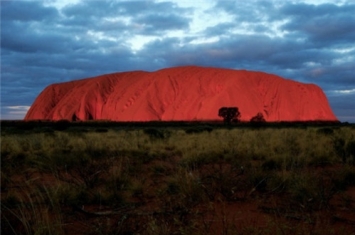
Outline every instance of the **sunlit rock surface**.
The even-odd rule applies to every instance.
[[[266,121],[333,121],[337,120],[330,107],[326,97],[323,92],[318,86],[311,84],[306,84],[282,78],[278,76],[261,72],[203,67],[188,66],[163,69],[155,72],[134,71],[117,73],[57,84],[53,84],[44,89],[36,99],[25,117],[25,120],[93,120],[132,121],[177,121],[222,120],[217,114],[220,107],[238,107],[241,113],[241,121],[248,121],[260,111],[263,115]]]

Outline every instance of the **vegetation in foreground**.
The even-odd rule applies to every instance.
[[[266,127],[254,128],[177,127],[110,128],[90,128],[80,126],[73,128],[54,128],[49,127],[19,131],[15,129],[3,129],[1,136],[1,226],[2,234],[224,234],[355,234],[355,130],[352,126],[279,128]]]

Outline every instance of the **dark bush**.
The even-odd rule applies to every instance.
[[[98,128],[94,131],[98,133],[104,133],[108,132],[108,129],[104,128]]]
[[[169,182],[167,186],[166,191],[169,195],[174,195],[178,193],[179,193],[180,189],[179,185],[175,182]]]
[[[355,164],[355,140],[351,140],[353,141],[349,141],[346,146],[346,151],[347,159],[348,157],[352,164]]]
[[[63,131],[69,128],[70,126],[70,121],[68,120],[62,119],[64,120],[60,120],[56,122],[55,122],[53,126],[54,130],[61,131]]]
[[[169,138],[171,133],[170,132],[170,131],[162,129],[156,129],[150,128],[148,129],[144,129],[144,133],[150,137],[150,138],[155,139],[164,139]]]
[[[260,113],[257,113],[257,115],[251,118],[250,121],[252,123],[262,123],[266,122],[265,118],[264,118],[262,113],[258,112]]]
[[[229,123],[233,121],[238,122],[241,115],[238,108],[236,107],[223,107],[219,109],[218,116],[223,118],[224,120],[224,122]]]
[[[350,186],[355,186],[355,171],[353,167],[345,167],[345,168],[338,172],[338,174],[334,178],[333,180],[336,187],[336,189],[341,191],[345,190]]]
[[[209,133],[214,129],[211,127],[197,127],[195,128],[191,127],[186,129],[185,128],[185,133],[188,134],[198,133],[209,132]]]
[[[346,159],[345,144],[345,140],[342,138],[335,138],[333,141],[333,145],[335,152],[339,158],[340,157],[342,159],[343,163],[346,163]]]
[[[334,130],[333,129],[328,127],[323,127],[325,128],[321,128],[317,130],[318,135],[319,134],[330,135],[334,134]]]
[[[271,160],[266,160],[262,165],[262,169],[265,171],[280,170],[281,168],[281,163],[273,159],[269,159]]]

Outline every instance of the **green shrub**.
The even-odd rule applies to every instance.
[[[60,208],[51,197],[47,190],[39,190],[39,188],[31,187],[19,193],[20,196],[15,197],[10,194],[5,201],[5,204],[1,203],[1,218],[2,226],[1,231],[5,234],[64,234],[63,221]]]
[[[180,162],[180,165],[188,169],[193,169],[198,168],[205,164],[211,163],[224,158],[224,154],[223,152],[215,151],[211,150],[210,152],[206,152],[196,153],[196,155],[191,154],[191,155],[183,157]]]
[[[298,220],[329,226],[334,224],[318,219],[317,215],[331,213],[337,205],[330,203],[336,192],[347,195],[346,189],[355,185],[355,168],[351,165],[354,161],[354,128],[312,127],[307,126],[285,127],[266,125],[262,128],[229,125],[228,128],[213,126],[214,130],[210,131],[210,125],[180,124],[169,125],[164,123],[126,125],[121,123],[114,130],[107,124],[70,123],[70,127],[62,131],[45,132],[42,125],[36,125],[31,131],[19,133],[1,132],[2,234],[45,234],[66,233],[62,227],[80,224],[93,234],[115,233],[120,234],[128,233],[153,234],[158,231],[174,234],[201,234],[216,233],[221,226],[224,232],[245,231],[233,229],[240,225],[234,221],[234,214],[226,207],[229,214],[224,214],[217,208],[222,205],[236,207],[244,200],[260,209],[265,202],[271,209],[270,226],[262,230],[255,228],[254,233],[292,232],[293,225],[302,226],[296,220],[286,224],[283,219],[292,217]],[[98,212],[107,211],[108,215],[95,216],[82,210],[83,206],[88,211]],[[313,225],[293,233],[311,233]],[[352,206],[350,200],[346,202]]]
[[[333,196],[336,192],[334,183],[332,180],[333,175],[329,173],[323,175],[319,175],[315,173],[302,174],[304,175],[297,174],[293,174],[291,178],[289,179],[287,188],[290,193],[290,203],[291,207],[297,210],[304,211],[317,211],[325,208],[329,208],[330,204],[329,202]]]

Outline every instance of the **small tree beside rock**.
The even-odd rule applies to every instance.
[[[233,121],[239,121],[241,115],[238,108],[236,107],[223,107],[219,109],[218,117],[219,116],[223,118],[225,123],[229,123]]]
[[[264,118],[262,113],[258,112],[260,113],[257,113],[257,115],[251,118],[250,121],[250,122],[255,123],[257,123],[266,122],[265,118]]]

